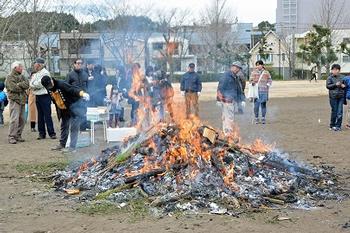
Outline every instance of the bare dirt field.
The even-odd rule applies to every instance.
[[[256,213],[243,214],[238,218],[213,215],[170,216],[159,219],[148,216],[130,217],[130,214],[123,212],[107,211],[103,213],[89,214],[81,210],[81,204],[72,198],[67,198],[64,194],[53,191],[46,182],[29,175],[38,170],[46,174],[55,168],[64,167],[67,163],[71,163],[95,155],[107,145],[102,142],[100,129],[97,133],[100,137],[98,145],[82,149],[73,157],[48,150],[58,142],[50,139],[36,141],[37,133],[30,133],[27,125],[23,136],[27,141],[16,145],[8,145],[7,140],[7,126],[0,128],[0,232],[30,232],[34,233],[55,232],[171,232],[348,232],[350,228],[342,227],[350,223],[350,201],[346,200],[342,202],[324,201],[324,206],[311,210],[296,210],[290,209],[266,210]],[[324,95],[324,83],[310,84],[308,82],[282,83],[276,83],[268,107],[268,123],[264,125],[251,125],[251,108],[248,103],[245,114],[237,117],[243,142],[249,142],[258,137],[269,143],[275,143],[278,149],[288,152],[292,158],[316,165],[324,164],[335,166],[345,189],[350,190],[349,180],[350,176],[350,130],[346,130],[336,133],[328,130],[329,112],[328,97]],[[221,127],[220,109],[216,106],[214,98],[215,88],[210,88],[203,95],[200,105],[200,112],[202,119],[217,128]],[[274,216],[289,217],[290,221],[274,221]],[[216,84],[206,84],[206,87],[214,87]]]

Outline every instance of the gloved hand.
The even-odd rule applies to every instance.
[[[217,101],[216,104],[218,107],[222,107],[223,105],[223,103],[219,101]]]
[[[185,92],[183,91],[181,91],[181,95],[184,96],[185,96]]]
[[[241,105],[244,109],[246,105],[246,103],[247,102],[243,101],[242,100]]]
[[[85,101],[89,101],[90,99],[90,97],[88,93],[84,93],[82,96],[82,97]]]
[[[197,92],[197,95],[200,96],[201,94],[201,92]]]

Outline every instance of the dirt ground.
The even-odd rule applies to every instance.
[[[106,147],[101,138],[101,130],[97,131],[99,145],[81,149],[77,155],[67,157],[57,152],[52,152],[48,149],[58,142],[50,139],[35,141],[37,134],[29,132],[29,125],[25,128],[24,137],[26,142],[15,145],[8,145],[6,136],[8,129],[6,125],[0,131],[0,232],[43,232],[151,232],[155,233],[162,232],[331,232],[348,232],[350,228],[342,228],[346,223],[350,224],[350,201],[346,200],[342,202],[325,201],[324,206],[313,210],[296,210],[290,209],[268,210],[258,213],[244,214],[237,218],[225,216],[209,215],[171,216],[158,219],[150,217],[131,219],[124,213],[101,214],[89,215],[76,210],[81,205],[74,200],[54,191],[44,182],[39,182],[29,176],[29,167],[50,163],[57,163],[68,159],[70,163],[95,155],[101,149]],[[350,162],[350,130],[336,133],[328,130],[329,112],[328,100],[327,96],[318,96],[314,93],[322,92],[323,83],[314,87],[315,92],[303,92],[312,95],[307,97],[272,98],[268,105],[268,124],[263,126],[251,125],[251,105],[247,106],[245,114],[237,117],[243,142],[250,142],[258,136],[268,143],[276,143],[276,148],[289,153],[291,157],[312,164],[324,164],[335,166],[336,170],[340,175],[346,189],[350,190],[349,180],[350,176],[349,166]],[[208,94],[200,104],[200,113],[203,120],[216,127],[221,127],[220,117],[220,109],[216,106],[213,98]],[[291,221],[273,222],[274,216],[289,217]],[[283,93],[279,97],[295,92],[292,88],[283,92],[279,90],[274,93]],[[297,83],[298,89],[305,84]]]

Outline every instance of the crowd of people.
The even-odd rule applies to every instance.
[[[57,139],[52,117],[51,104],[54,103],[60,123],[60,135],[59,144],[51,150],[62,150],[71,152],[76,150],[79,131],[85,131],[89,126],[86,116],[87,107],[107,106],[110,115],[109,122],[109,127],[120,127],[125,120],[125,101],[131,106],[130,119],[130,126],[141,128],[166,120],[166,112],[169,113],[170,120],[174,120],[175,115],[172,104],[173,102],[174,90],[167,74],[158,67],[146,67],[144,75],[140,64],[136,63],[128,69],[123,66],[117,66],[115,76],[108,78],[104,68],[88,59],[85,64],[82,59],[75,59],[71,70],[65,80],[56,80],[45,67],[45,59],[37,58],[34,63],[30,77],[26,78],[23,74],[24,67],[20,62],[14,62],[4,84],[0,82],[0,125],[3,125],[3,110],[8,104],[10,112],[8,142],[13,145],[23,141],[22,132],[26,121],[25,106],[28,102],[31,132],[38,132],[38,140],[43,140],[48,136],[52,139]],[[242,114],[247,101],[251,102],[254,107],[254,124],[266,124],[267,106],[272,79],[270,74],[266,69],[262,60],[256,62],[255,66],[248,80],[243,71],[241,63],[237,62],[232,63],[229,70],[224,73],[219,80],[217,91],[217,105],[221,107],[223,131],[226,136],[232,135],[234,128],[235,114]],[[338,64],[334,64],[331,69],[331,73],[327,81],[327,86],[331,108],[330,130],[340,131],[342,126],[343,112],[343,105],[347,105],[347,121],[346,128],[350,128],[350,77],[344,77],[340,74],[341,68]],[[189,63],[187,72],[180,79],[180,91],[185,101],[185,116],[188,120],[194,117],[199,117],[199,100],[202,90],[202,81],[194,63]],[[249,82],[247,97],[245,92],[247,79]],[[70,134],[70,143],[66,149],[66,146]],[[6,94],[3,90],[6,86]]]
[[[26,114],[25,105],[28,104],[31,132],[38,132],[37,140],[44,140],[47,136],[52,139],[57,139],[54,124],[52,118],[51,105],[54,103],[60,124],[60,135],[59,144],[51,150],[75,151],[79,132],[87,130],[89,126],[86,116],[88,107],[106,106],[110,115],[109,127],[121,127],[121,122],[125,122],[123,101],[131,105],[130,126],[138,127],[144,124],[150,124],[165,120],[165,110],[169,111],[169,116],[173,119],[172,101],[174,91],[166,73],[158,67],[147,67],[145,75],[142,73],[140,64],[136,63],[128,70],[122,66],[117,67],[115,76],[108,78],[105,69],[88,59],[85,64],[82,59],[73,60],[72,71],[68,73],[65,80],[60,80],[53,78],[45,67],[45,59],[37,58],[34,62],[29,78],[25,78],[23,65],[18,62],[14,62],[11,67],[11,73],[6,77],[5,84],[0,82],[0,125],[3,125],[3,110],[8,104],[10,112],[8,142],[13,145],[23,141],[22,133],[26,120]],[[66,149],[69,134],[70,142]],[[6,86],[6,93],[3,91]]]

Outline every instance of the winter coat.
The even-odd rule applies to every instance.
[[[90,93],[93,94],[93,101],[95,105],[96,106],[100,106],[104,105],[104,99],[106,96],[106,82],[107,84],[106,78],[107,80],[106,76],[101,74],[101,70],[97,70],[94,75],[94,88],[93,86],[94,91]]]
[[[272,84],[272,79],[270,73],[266,70],[259,71],[257,69],[253,71],[251,75],[250,82],[255,84],[258,83],[259,79],[260,79],[259,85],[259,93],[267,93],[269,92],[269,88]],[[263,71],[263,75],[261,80],[260,77]]]
[[[54,104],[55,104],[59,119],[61,118],[62,114],[72,114],[72,106],[76,106],[81,99],[82,94],[84,93],[82,89],[75,86],[71,85],[66,82],[61,80],[57,80],[53,78],[54,86],[52,89],[48,90],[48,94],[49,93]],[[77,107],[75,107],[74,110],[74,114],[78,115],[82,115],[84,111],[81,108],[81,114],[77,111]]]
[[[340,75],[336,76],[330,75],[327,79],[326,83],[326,87],[329,91],[329,96],[330,98],[334,98],[338,99],[341,98],[345,98],[345,88],[340,87],[342,86],[337,86],[336,83],[339,82],[343,84],[344,84],[343,76]]]
[[[30,87],[33,92],[34,95],[43,95],[48,94],[48,93],[45,87],[41,84],[41,79],[45,76],[49,76],[50,78],[50,75],[49,71],[46,70],[46,68],[44,68],[39,71],[35,73],[33,73],[31,78],[30,81]]]
[[[201,92],[202,90],[202,83],[200,79],[200,76],[195,72],[187,72],[182,76],[180,88],[181,91],[190,92]]]
[[[246,79],[244,73],[240,70],[237,74],[237,75],[239,78],[241,82],[243,92],[245,90],[246,86]]]
[[[250,78],[250,83],[255,84],[257,84],[259,82],[258,88],[259,96],[259,97],[258,101],[262,103],[265,102],[267,102],[269,98],[269,89],[272,84],[272,79],[270,73],[266,70],[259,71],[258,69],[257,69],[253,71]],[[260,78],[260,77],[262,73],[262,77],[261,80]],[[259,78],[260,80],[260,83],[259,80]]]
[[[85,92],[87,92],[88,86],[88,75],[85,71],[81,70],[74,70],[69,73],[68,74],[66,78],[67,83],[76,87],[80,88]]]
[[[348,76],[344,78],[344,83],[346,86],[346,99],[350,100],[350,76]]]
[[[4,88],[5,86],[3,82],[0,82],[0,105],[1,107],[3,103],[3,106],[7,106],[8,102],[6,93],[4,92]]]
[[[245,100],[245,98],[242,86],[241,79],[235,74],[230,71],[226,71],[223,76],[220,78],[217,90],[217,101],[223,102],[226,103],[231,103],[235,102],[237,103]]]
[[[27,78],[26,78],[21,74],[13,70],[7,77],[5,81],[5,85],[7,90],[8,99],[13,101],[21,105],[25,105],[27,96],[26,92],[29,87],[29,82]]]

